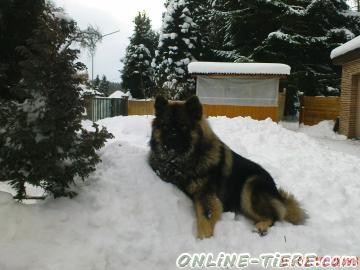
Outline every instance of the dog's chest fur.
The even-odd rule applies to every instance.
[[[151,152],[150,159],[150,163],[156,174],[163,180],[167,182],[170,182],[178,186],[182,186],[186,184],[190,179],[195,177],[194,172],[196,164],[190,153],[179,154],[172,150],[167,150],[160,146],[156,150]]]

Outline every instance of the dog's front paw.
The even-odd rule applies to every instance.
[[[210,226],[202,225],[204,226],[200,226],[198,227],[197,238],[200,239],[209,238],[213,236],[213,230]]]

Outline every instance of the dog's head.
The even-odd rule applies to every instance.
[[[153,136],[155,140],[168,150],[172,150],[178,153],[185,153],[192,147],[197,136],[197,131],[199,128],[199,124],[202,118],[202,106],[197,96],[193,96],[184,102],[169,102],[163,97],[160,96],[156,98],[155,105],[155,118],[153,124]]]

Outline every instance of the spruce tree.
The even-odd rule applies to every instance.
[[[194,93],[195,87],[194,80],[189,76],[187,68],[188,64],[192,61],[197,60],[197,54],[201,45],[201,41],[199,27],[193,20],[193,12],[189,0],[172,0],[167,3],[167,10],[163,17],[163,22],[158,47],[152,65],[155,69],[156,75],[156,82],[158,87],[163,89],[169,98],[178,99],[182,99]]]
[[[109,91],[110,93],[110,83],[107,79],[105,75],[103,75],[101,81],[100,81],[98,89],[99,89],[99,92],[103,93],[105,97],[109,96],[110,95]]]
[[[95,132],[84,130],[81,125],[81,116],[84,108],[79,96],[81,79],[77,74],[86,67],[81,63],[76,62],[78,51],[71,48],[75,41],[79,41],[85,35],[78,28],[75,22],[66,17],[63,13],[44,1],[40,1],[40,8],[37,13],[32,29],[28,29],[31,33],[24,42],[12,43],[11,51],[15,52],[15,59],[11,59],[19,69],[18,79],[12,81],[9,77],[5,77],[5,83],[8,87],[9,96],[14,96],[18,93],[22,93],[24,98],[20,100],[16,98],[7,99],[0,99],[0,181],[10,181],[11,185],[18,191],[16,198],[21,199],[26,198],[25,182],[40,187],[55,197],[76,195],[70,188],[76,179],[85,179],[95,168],[100,159],[96,151],[104,145],[105,140],[112,136],[104,129],[100,130],[94,125]],[[16,21],[16,15],[6,17],[2,22],[6,29]],[[28,10],[19,10],[20,6],[16,6],[18,12],[27,14]],[[9,34],[16,37],[20,28]],[[16,1],[9,1],[9,5],[13,8]],[[6,62],[1,62],[2,66],[8,66]],[[34,3],[37,1],[28,1]]]
[[[154,95],[154,74],[151,65],[152,58],[154,57],[155,47],[157,39],[157,34],[151,29],[151,22],[145,12],[138,14],[134,20],[135,26],[133,35],[130,39],[130,43],[126,50],[125,58],[122,61],[124,65],[121,76],[122,80],[122,87],[127,91],[131,92],[132,97],[141,99],[150,97]]]
[[[198,27],[196,35],[198,39],[197,46],[193,52],[194,57],[199,61],[213,61],[215,56],[212,50],[211,43],[211,1],[207,0],[188,0],[188,7],[192,14],[192,18],[194,22]]]
[[[262,62],[276,62],[288,64],[292,67],[292,73],[288,81],[285,85],[288,90],[288,98],[293,101],[289,104],[294,104],[298,90],[307,95],[338,95],[340,86],[340,68],[333,65],[329,56],[332,49],[360,34],[360,17],[350,12],[345,0],[299,0],[295,1],[285,0],[275,0],[271,1],[261,0],[252,1],[242,0],[232,6],[228,10],[220,12],[214,12],[223,19],[226,26],[225,41],[219,50],[228,61],[245,62],[249,61]],[[288,113],[294,113],[294,107],[288,107]]]
[[[99,75],[95,76],[97,77],[92,81],[92,88],[96,89],[94,90],[99,90],[100,85],[101,81]]]

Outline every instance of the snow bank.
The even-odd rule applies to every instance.
[[[214,62],[193,62],[189,64],[188,69],[190,74],[255,74],[270,75],[268,74],[275,75],[289,75],[291,70],[290,66],[284,64],[266,63],[236,63]]]
[[[48,200],[41,204],[28,206],[13,202],[7,195],[0,195],[0,232],[0,269],[13,270],[63,269],[74,270],[105,269],[109,270],[128,269],[146,270],[151,269],[176,269],[175,260],[182,252],[221,252],[250,253],[252,257],[264,252],[313,252],[319,255],[358,255],[360,239],[358,228],[360,221],[359,179],[360,171],[360,159],[349,155],[328,150],[307,135],[287,130],[269,120],[259,121],[241,117],[232,119],[223,117],[211,118],[210,123],[217,134],[237,152],[259,163],[271,172],[279,186],[295,194],[311,216],[305,226],[294,226],[288,223],[276,223],[267,236],[262,237],[252,232],[253,225],[243,217],[236,222],[232,213],[224,214],[215,228],[215,237],[201,241],[195,238],[195,216],[191,201],[175,187],[160,180],[147,164],[148,142],[151,134],[150,125],[152,117],[134,116],[100,120],[99,124],[106,126],[116,136],[100,152],[103,161],[88,181],[79,186],[80,195],[73,199]],[[84,126],[89,127],[91,122],[85,121]]]
[[[360,48],[360,36],[359,36],[355,38],[332,50],[330,57],[333,59],[337,57],[341,56],[349,52]]]
[[[336,122],[332,121],[324,120],[326,121],[322,121],[316,125],[311,126],[301,125],[298,131],[308,135],[312,137],[319,138],[323,138],[335,140],[346,140],[347,138],[346,136],[334,133],[333,130],[335,123]]]

